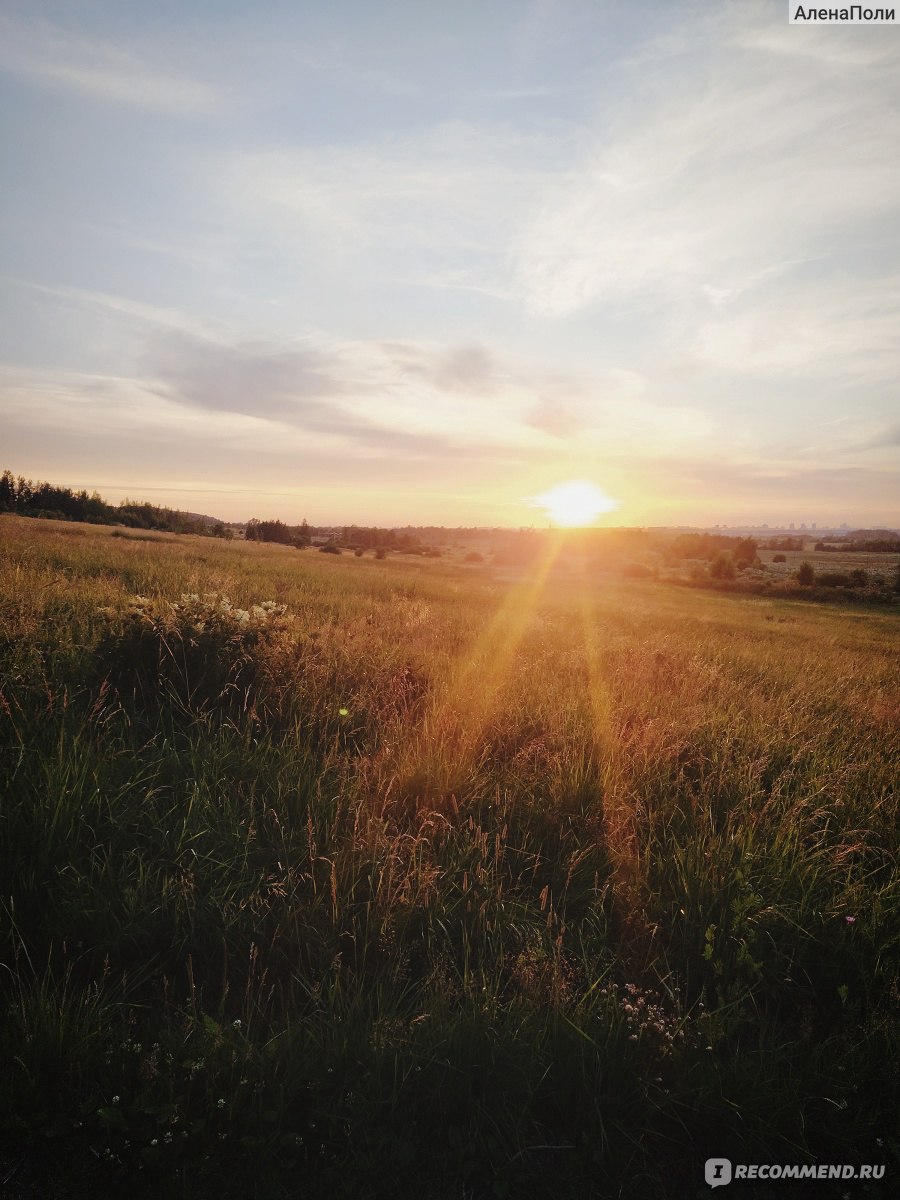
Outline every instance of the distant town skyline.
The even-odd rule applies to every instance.
[[[0,439],[7,465],[17,473],[234,519],[517,527],[537,521],[532,499],[584,480],[617,505],[601,522],[616,525],[809,524],[890,527],[900,524],[900,69],[900,32],[892,28],[791,25],[782,0],[726,5],[588,0],[438,6],[395,0],[343,4],[193,0],[151,6],[11,0],[0,15],[0,142],[5,170],[0,209],[7,245],[0,273]]]

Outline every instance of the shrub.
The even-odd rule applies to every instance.
[[[787,559],[785,554],[781,553],[778,553],[773,556],[773,563],[786,563]]]
[[[810,586],[815,582],[815,573],[813,567],[808,561],[804,561],[799,568],[797,576],[798,581],[801,585]]]
[[[335,543],[329,543],[320,547],[320,552],[325,553],[338,555],[342,553],[340,549]]]
[[[849,584],[853,587],[864,587],[868,582],[868,576],[866,570],[862,568],[856,568],[851,571],[849,577]]]
[[[834,587],[843,586],[845,587],[850,585],[850,575],[838,572],[826,572],[819,574],[818,581],[822,586]]]
[[[359,557],[363,557],[364,553],[364,548],[357,546],[354,551],[354,555],[359,558]]]
[[[375,552],[375,558],[380,561],[385,559],[387,555],[387,550],[383,547],[378,547]]]

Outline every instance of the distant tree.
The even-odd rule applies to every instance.
[[[797,577],[800,584],[806,586],[811,586],[815,581],[815,572],[810,562],[804,561],[799,568]]]
[[[16,487],[15,480],[10,470],[4,470],[0,479],[0,512],[10,512],[15,511],[16,503]]]
[[[32,505],[33,497],[33,485],[30,480],[26,480],[23,476],[19,476],[16,482],[16,510],[26,516],[29,509]]]
[[[285,523],[279,520],[255,522],[252,540],[282,544],[291,544],[292,540],[291,530]],[[248,524],[246,537],[250,537],[250,522]]]
[[[752,537],[748,537],[737,539],[733,552],[734,564],[739,571],[754,565],[757,560],[757,541]]]
[[[713,559],[710,568],[710,573],[712,578],[721,580],[732,579],[735,577],[735,563],[731,556],[721,552]]]

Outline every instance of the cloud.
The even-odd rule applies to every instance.
[[[870,441],[870,445],[874,447],[891,446],[889,447],[900,446],[900,424],[896,424],[891,427],[884,430],[882,434],[878,435]]]
[[[149,61],[144,47],[141,54],[108,41],[76,35],[45,22],[23,24],[6,17],[0,19],[0,67],[40,85],[73,91],[94,99],[138,107],[158,114],[173,116],[211,114],[221,107],[219,94],[209,84],[174,71],[161,62]]]
[[[754,286],[768,272],[786,273],[797,260],[830,254],[837,240],[844,250],[858,242],[866,222],[895,210],[900,202],[900,179],[894,167],[900,124],[897,50],[870,52],[863,88],[858,63],[810,51],[796,69],[785,70],[784,40],[800,31],[786,28],[773,42],[770,11],[758,22],[759,7],[733,6],[702,21],[696,37],[674,51],[664,44],[652,66],[666,87],[642,87],[638,75],[649,71],[652,48],[625,69],[623,99],[581,163],[546,186],[538,215],[518,232],[515,278],[533,311],[561,318],[591,305],[631,296],[665,297],[667,303],[682,303],[705,287],[722,299]],[[844,46],[849,45],[838,31],[827,30]]]
[[[445,348],[401,342],[382,342],[381,349],[402,376],[417,378],[439,389],[454,392],[477,393],[483,396],[496,392],[502,367],[496,356],[478,343],[456,345]]]
[[[122,322],[132,322],[142,327],[149,325],[180,331],[192,331],[196,337],[214,339],[216,327],[214,323],[175,307],[166,307],[103,291],[59,285],[48,285],[6,276],[4,282],[51,298],[78,310],[102,314]]]
[[[855,441],[844,446],[843,449],[845,453],[854,453],[858,451],[876,450],[893,450],[900,446],[900,422],[879,429],[874,435],[859,441]]]
[[[855,512],[859,518],[889,524],[896,523],[896,471],[884,468],[832,463],[812,465],[744,458],[726,451],[717,459],[686,456],[644,460],[636,465],[630,478],[637,479],[639,496],[656,515],[653,523],[661,523],[660,514],[670,522],[681,520],[777,522],[798,519],[812,519],[824,524],[850,520]]]
[[[491,356],[479,346],[433,347],[334,340],[287,346],[261,341],[250,343],[207,339],[185,331],[158,330],[149,338],[141,372],[161,386],[169,399],[192,408],[219,413],[238,413],[312,432],[327,434],[380,453],[412,453],[451,458],[462,453],[478,457],[515,440],[515,428],[499,411],[485,408],[477,383],[491,372]]]
[[[170,395],[177,402],[202,409],[273,418],[331,432],[342,424],[339,408],[326,402],[346,390],[336,377],[336,363],[320,351],[300,348],[284,350],[265,344],[227,345],[182,331],[157,332],[150,340],[146,354],[147,373],[167,387]]]
[[[439,122],[420,131],[375,138],[365,143],[298,146],[233,154],[223,166],[232,219],[239,231],[261,231],[277,239],[280,254],[295,257],[308,271],[311,260],[328,276],[341,271],[350,282],[375,275],[384,283],[396,279],[431,286],[508,294],[507,261],[509,233],[566,150],[567,136],[557,128],[525,132],[507,124],[455,120]]]
[[[833,380],[837,372],[843,381],[895,381],[900,367],[900,344],[896,335],[900,324],[900,276],[876,278],[796,281],[792,288],[767,288],[757,302],[723,309],[713,318],[699,321],[689,353],[710,367],[756,374],[796,374]]]

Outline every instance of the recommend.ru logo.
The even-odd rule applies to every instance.
[[[879,1180],[885,1176],[885,1164],[865,1164],[858,1166],[847,1164],[742,1164],[733,1165],[730,1159],[722,1158],[711,1158],[706,1160],[704,1173],[707,1184],[713,1188],[731,1183],[733,1179],[738,1180]]]
[[[705,1164],[705,1180],[712,1188],[730,1183],[732,1179],[732,1165],[730,1159],[720,1158],[709,1158]]]

